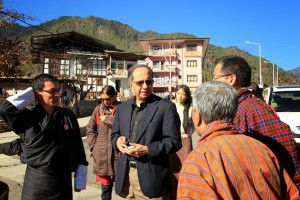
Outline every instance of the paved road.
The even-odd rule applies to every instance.
[[[10,189],[10,196],[9,200],[20,200],[21,198],[22,183],[23,183],[26,167],[27,166],[19,162],[19,157],[15,155],[13,156],[8,156],[4,154],[0,154],[0,161],[1,159],[0,168],[0,180],[5,182],[9,185]],[[90,164],[88,170],[88,180],[87,189],[82,191],[78,193],[74,193],[74,200],[87,200],[85,199],[94,200],[99,200],[101,191],[100,186],[95,181],[95,177],[92,172],[92,158],[88,157],[88,160]],[[88,152],[88,148],[86,148],[86,152],[89,156]],[[85,138],[83,138],[83,142],[86,143]]]

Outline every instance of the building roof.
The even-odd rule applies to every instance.
[[[106,55],[111,57],[116,60],[121,60],[132,61],[143,60],[148,57],[149,57],[149,56],[142,54],[137,54],[129,52],[115,51],[105,50],[105,53]]]
[[[31,38],[32,52],[34,59],[38,61],[40,53],[45,53],[64,54],[85,55],[102,57],[103,56],[109,56],[116,60],[128,60],[135,61],[140,59],[144,59],[148,56],[144,55],[141,55],[123,51],[119,49],[117,49],[115,45],[108,43],[86,35],[73,31],[71,32],[60,33],[56,34],[40,35],[32,36]]]
[[[72,47],[81,47],[81,50],[85,51],[89,51],[93,49],[95,50],[93,51],[102,51],[102,53],[104,49],[113,50],[117,50],[115,46],[111,44],[97,39],[74,31],[71,32],[68,32],[55,34],[41,35],[31,36],[31,40],[32,44],[39,45],[38,47],[42,48],[43,46],[44,48],[51,47],[55,47],[55,50],[59,49],[60,46],[63,46],[66,50],[66,46],[72,49]],[[50,46],[46,46],[47,43]]]

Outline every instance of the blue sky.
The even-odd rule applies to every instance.
[[[181,32],[194,35],[199,38],[206,37],[210,38],[210,44],[223,47],[235,46],[256,56],[259,56],[258,45],[250,44],[245,44],[245,41],[255,42],[260,44],[262,57],[286,70],[294,69],[300,66],[300,0],[203,0],[153,0],[149,1],[143,0],[48,0],[3,0],[4,7],[8,9],[14,9],[20,12],[37,18],[38,20],[28,23],[39,24],[63,16],[78,16],[83,17],[94,16],[117,21],[127,24],[137,30],[142,32],[150,30],[160,33],[168,33]]]

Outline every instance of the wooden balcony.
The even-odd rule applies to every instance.
[[[117,70],[112,70],[113,76],[113,78],[120,78],[118,79],[122,78],[121,79],[127,78],[128,74],[128,71],[126,70],[120,69],[122,70],[118,69],[115,69]]]
[[[149,55],[152,56],[176,56],[177,54],[177,53],[176,49],[165,49],[163,50],[153,50],[149,51]]]

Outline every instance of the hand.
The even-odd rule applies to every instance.
[[[106,115],[102,115],[101,117],[100,115],[100,119],[102,122],[105,121],[106,117]]]
[[[131,149],[126,148],[125,153],[134,157],[139,158],[143,156],[148,154],[148,147],[144,145],[142,145],[135,143],[131,143],[131,142],[129,143],[131,147],[134,147]]]
[[[125,136],[120,136],[117,140],[116,144],[118,149],[119,149],[120,152],[125,153],[125,151],[127,148],[127,144],[126,143],[127,141]]]

